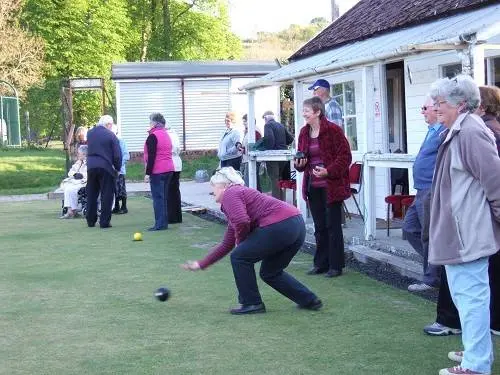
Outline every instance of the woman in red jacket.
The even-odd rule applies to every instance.
[[[298,142],[298,151],[304,152],[305,158],[295,159],[295,168],[299,171],[304,173],[302,191],[304,199],[308,201],[315,227],[316,249],[313,268],[307,273],[312,275],[326,273],[326,277],[335,277],[340,276],[345,265],[344,252],[344,243],[342,229],[342,202],[350,197],[349,168],[352,158],[349,144],[341,128],[326,119],[324,105],[318,97],[314,97],[303,102],[303,116],[307,124],[301,129]]]

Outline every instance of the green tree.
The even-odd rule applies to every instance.
[[[8,82],[12,84],[17,88],[21,95],[31,86],[35,84],[40,83],[43,77],[43,41],[39,38],[35,37],[21,27],[19,23],[19,12],[21,8],[21,0],[0,0],[0,79]]]
[[[226,1],[216,0],[196,0],[186,1],[164,0],[129,0],[129,10],[134,28],[133,44],[127,59],[134,61],[179,60],[225,59],[238,58],[242,52],[241,42],[230,30],[228,13]]]
[[[33,88],[28,92],[28,108],[33,129],[40,135],[45,135],[55,126],[60,135],[60,79],[71,77],[87,77],[98,76],[109,77],[112,63],[125,60],[126,52],[131,42],[129,30],[131,23],[126,0],[70,0],[26,0],[22,17],[25,27],[45,41],[46,60],[45,85]],[[90,125],[101,115],[101,98],[95,93],[76,93],[74,103],[75,124]]]

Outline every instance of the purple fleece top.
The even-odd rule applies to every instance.
[[[296,207],[255,190],[241,185],[233,185],[226,189],[221,204],[221,209],[228,220],[228,226],[224,235],[222,242],[213,248],[203,259],[199,261],[199,265],[203,269],[216,262],[229,253],[235,246],[244,241],[255,228],[268,226],[301,214]]]

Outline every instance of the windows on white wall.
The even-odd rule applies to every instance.
[[[452,64],[441,66],[441,77],[444,78],[449,78],[449,79],[453,78],[458,75],[461,74],[462,70],[462,64],[460,63],[455,63],[457,64]]]
[[[355,81],[347,81],[341,83],[331,84],[331,96],[337,101],[341,107],[343,112],[343,116],[345,133],[353,151],[358,151],[357,121],[356,108],[355,85]]]

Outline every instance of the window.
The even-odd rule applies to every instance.
[[[500,57],[495,57],[488,59],[489,64],[487,66],[487,77],[488,77],[487,81],[489,85],[494,85],[498,87],[500,87]]]
[[[357,128],[356,103],[355,102],[355,85],[354,81],[340,83],[331,85],[331,96],[338,102],[342,109],[345,133],[348,140],[353,151],[358,151]]]
[[[462,65],[463,64],[459,63],[458,64],[454,64],[446,65],[441,67],[442,69],[441,75],[443,78],[446,77],[450,79],[462,73]]]

